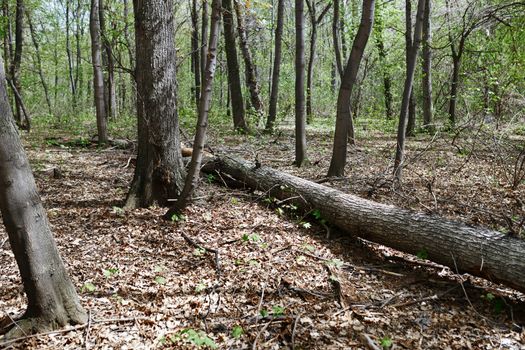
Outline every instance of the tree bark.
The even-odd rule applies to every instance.
[[[354,130],[352,117],[351,104],[352,91],[356,81],[359,68],[365,49],[373,27],[375,0],[364,0],[361,20],[359,28],[353,43],[352,49],[342,79],[337,101],[337,108],[335,132],[333,150],[328,176],[343,176],[346,163],[347,147],[347,140],[350,135],[352,145],[355,143]]]
[[[208,0],[202,0],[202,10],[201,33],[201,46],[200,50],[201,50],[200,56],[201,62],[200,61],[201,77],[202,81],[201,82],[201,86],[205,85],[204,84],[205,75],[207,58],[206,56],[208,51],[208,16],[209,18],[208,9]],[[220,32],[220,27],[219,30]]]
[[[228,83],[230,91],[234,129],[243,132],[249,131],[245,118],[245,112],[244,103],[242,95],[238,61],[235,41],[234,24],[232,0],[223,0],[223,19],[226,57],[228,72]]]
[[[340,44],[340,4],[339,0],[334,0],[333,7],[332,33],[333,42],[335,58],[336,66],[339,77],[342,78],[344,72],[343,69]]]
[[[295,77],[295,165],[301,167],[307,159],[306,148],[306,127],[305,104],[305,89],[304,85],[305,81],[305,61],[304,18],[304,0],[295,0],[295,18],[296,36]]]
[[[104,81],[102,69],[102,60],[101,53],[102,49],[99,12],[99,0],[91,0],[90,23],[91,45],[93,72],[94,99],[96,111],[96,115],[98,135],[98,142],[102,145],[108,143],[107,118],[104,97]]]
[[[20,271],[27,298],[27,308],[21,320],[17,320],[7,335],[10,339],[29,334],[46,331],[69,324],[83,323],[87,321],[87,316],[80,304],[77,294],[60,257],[48,223],[46,212],[39,197],[33,175],[13,120],[6,92],[4,68],[0,66],[0,140],[0,183],[0,209],[11,247]]]
[[[68,62],[68,74],[70,86],[72,97],[73,110],[75,110],[77,102],[76,97],[77,93],[76,92],[76,85],[74,77],[74,71],[72,54],[71,45],[70,34],[71,30],[70,11],[70,0],[65,0],[65,11],[66,9],[65,18],[65,24],[66,34],[65,32],[66,40],[66,51]]]
[[[29,131],[30,125],[29,116],[25,115],[22,107],[23,103],[21,99],[22,93],[22,88],[20,80],[20,70],[22,58],[23,42],[24,35],[23,34],[23,19],[25,11],[24,0],[16,0],[15,25],[15,46],[13,60],[11,61],[10,74],[9,78],[12,83],[13,90],[15,90],[15,119],[20,127]]]
[[[237,25],[239,40],[242,56],[244,61],[246,82],[250,95],[250,103],[255,112],[258,116],[258,120],[260,120],[264,112],[264,108],[260,93],[259,83],[257,77],[257,68],[254,61],[249,47],[244,17],[239,0],[234,0],[234,3],[237,20]]]
[[[432,88],[432,59],[431,38],[431,0],[426,0],[426,3],[423,20],[422,56],[423,60],[422,67],[423,76],[422,80],[423,94],[423,127],[430,132],[435,131],[432,125],[433,121],[433,111]]]
[[[104,0],[99,0],[99,12],[100,34],[103,49],[102,62],[106,67],[106,80],[104,86],[105,103],[106,113],[106,118],[115,119],[117,115],[116,86],[115,81],[114,60],[112,43],[110,42],[108,33],[107,33],[105,21],[105,15]]]
[[[165,215],[165,219],[171,219],[172,216],[180,211],[187,206],[191,199],[193,193],[198,184],[199,177],[206,138],[206,132],[208,124],[208,118],[209,110],[211,106],[213,81],[215,73],[217,57],[217,46],[219,34],[220,22],[222,5],[220,0],[212,0],[212,10],[210,24],[210,32],[209,49],[206,56],[207,60],[204,84],[200,98],[198,118],[193,146],[192,159],[191,159],[183,190],[176,202],[168,211]]]
[[[408,62],[410,61],[411,49],[414,44],[414,37],[412,31],[412,5],[411,0],[406,0],[405,13],[405,24],[406,60],[406,66],[408,67],[410,63]],[[415,128],[415,122],[416,104],[414,94],[412,89],[410,94],[408,112],[408,121],[406,127],[406,136],[414,136]]]
[[[466,273],[485,278],[496,283],[501,283],[525,293],[525,241],[496,231],[468,226],[464,224],[364,199],[263,166],[257,167],[246,161],[223,157],[206,165],[205,172],[218,171],[224,174],[223,178],[233,178],[250,188],[258,190],[281,200],[287,199],[306,211],[318,209],[323,219],[334,225],[346,233],[414,255],[426,250],[429,260],[450,267],[453,272]]]
[[[134,0],[136,59],[137,104],[138,134],[138,154],[134,177],[126,201],[126,208],[146,207],[156,204],[160,206],[168,206],[170,199],[177,199],[184,184],[184,170],[181,155],[176,89],[176,56],[174,34],[173,0]]]
[[[396,153],[394,165],[394,173],[397,180],[400,181],[402,176],[402,172],[405,155],[405,145],[410,99],[412,92],[413,83],[418,53],[422,35],[422,25],[425,6],[425,0],[418,0],[418,6],[414,34],[414,39],[410,49],[410,54],[407,60],[406,77],[405,81],[402,101],[398,128]]]
[[[192,0],[191,5],[191,23],[192,27],[191,36],[191,70],[194,75],[194,79],[193,94],[197,108],[199,105],[201,85],[201,63],[200,59],[199,38],[198,22],[197,4],[197,0]]]
[[[282,39],[284,24],[284,0],[278,0],[277,15],[277,22],[275,30],[275,48],[272,74],[269,110],[266,126],[266,130],[270,132],[274,129],[277,113],[277,109],[279,90],[280,70],[282,55]]]

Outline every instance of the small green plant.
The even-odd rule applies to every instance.
[[[154,282],[160,285],[163,285],[167,283],[165,282],[167,282],[165,277],[159,275],[154,278]]]
[[[83,293],[85,292],[89,293],[93,293],[96,289],[95,285],[90,282],[85,282],[81,289],[82,294]]]
[[[417,254],[417,258],[425,260],[428,259],[428,251],[425,249],[420,250]]]
[[[231,204],[236,205],[240,202],[239,201],[238,198],[234,197],[233,196],[230,200]]]
[[[310,224],[312,223],[306,222],[301,221],[299,224],[300,227],[307,229],[311,228],[312,225]]]
[[[208,174],[206,177],[207,182],[211,184],[212,183],[216,180],[216,179],[215,175],[211,174]]]
[[[279,216],[283,216],[284,214],[284,209],[280,207],[278,207],[277,209],[276,207],[276,212]]]
[[[208,347],[212,349],[216,349],[218,347],[216,343],[204,332],[200,330],[199,331],[189,328],[190,329],[185,329],[181,331],[175,336],[171,337],[171,342],[175,342],[180,339],[185,340],[193,344],[198,347]]]
[[[344,262],[342,260],[338,259],[332,259],[326,262],[327,267],[328,266],[333,266],[337,268],[341,268],[344,264]]]
[[[196,256],[201,256],[206,253],[206,249],[202,248],[198,247],[200,248],[195,248],[193,252],[193,255]]]
[[[102,270],[103,274],[106,278],[110,278],[118,274],[119,272],[120,271],[116,268],[109,268],[108,270],[104,269]]]
[[[207,287],[206,284],[205,284],[201,282],[202,283],[197,284],[195,288],[195,292],[198,293],[200,293],[206,290]]]
[[[261,309],[260,314],[263,318],[268,317],[269,313],[267,309]]]
[[[176,213],[172,215],[171,220],[173,222],[178,222],[183,221],[187,218],[182,214],[178,214]]]
[[[393,341],[387,336],[384,337],[380,339],[380,344],[383,348],[384,349],[388,349],[392,347],[393,343]]]
[[[312,245],[308,244],[304,244],[303,246],[304,250],[309,252],[313,252],[315,251],[315,247]]]
[[[122,208],[115,206],[113,206],[112,211],[112,213],[116,214],[118,216],[123,216],[125,214],[125,210]]]
[[[241,326],[237,325],[235,326],[234,326],[231,333],[233,338],[237,339],[241,337],[244,332],[243,328]]]
[[[277,316],[276,317],[284,315],[285,309],[284,307],[280,306],[273,306],[272,308],[272,312],[273,316]]]

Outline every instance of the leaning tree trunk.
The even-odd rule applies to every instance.
[[[275,48],[272,75],[269,108],[269,112],[266,125],[266,130],[270,132],[273,131],[277,113],[278,94],[279,88],[280,70],[282,54],[282,39],[284,23],[284,0],[278,0],[277,17],[277,22],[275,32]]]
[[[20,271],[27,298],[27,309],[21,319],[17,321],[7,335],[13,338],[32,333],[43,332],[70,324],[85,323],[88,317],[80,304],[75,288],[70,279],[61,259],[51,232],[45,209],[37,192],[37,188],[26,156],[13,120],[6,92],[4,69],[0,61],[0,140],[0,183],[0,209],[11,247]]]
[[[228,81],[230,92],[234,129],[245,132],[249,129],[245,120],[245,109],[242,94],[239,70],[239,66],[235,41],[234,22],[233,13],[232,0],[223,0],[223,19],[226,57],[228,72]]]
[[[295,76],[295,163],[299,168],[307,160],[306,149],[306,127],[305,104],[305,89],[304,85],[305,81],[305,61],[304,18],[304,0],[295,0],[295,26],[296,30],[295,71],[296,75]]]
[[[93,71],[94,102],[95,102],[98,137],[98,144],[105,144],[108,142],[107,121],[104,97],[104,79],[102,69],[102,60],[101,53],[102,49],[99,12],[99,0],[91,0],[90,21],[91,47]]]
[[[356,81],[359,68],[373,25],[374,15],[374,6],[375,0],[364,0],[361,20],[343,76],[338,96],[337,105],[336,123],[333,150],[328,176],[340,176],[344,175],[344,168],[346,164],[347,146],[348,135],[353,143],[355,143],[353,123],[351,109],[350,111],[352,91]]]
[[[215,73],[217,57],[217,46],[219,34],[221,11],[221,0],[212,0],[212,9],[210,25],[210,32],[209,49],[206,56],[207,60],[204,83],[199,103],[197,127],[193,146],[192,159],[191,159],[183,190],[178,199],[165,215],[165,218],[170,219],[174,214],[178,213],[187,206],[190,201],[194,191],[198,184],[199,177],[206,138],[206,132],[208,124],[208,118],[209,110],[211,106],[213,81]]]
[[[414,31],[414,39],[410,49],[410,54],[407,60],[406,76],[399,120],[397,138],[396,154],[394,164],[394,173],[397,180],[400,181],[402,176],[402,170],[404,165],[405,153],[405,146],[409,109],[410,99],[412,95],[412,90],[417,58],[419,48],[422,34],[422,30],[423,14],[426,0],[419,0]]]
[[[493,282],[504,284],[525,293],[525,241],[499,232],[473,227],[457,222],[363,199],[353,195],[266,167],[257,167],[245,161],[224,157],[206,164],[205,172],[218,171],[224,174],[223,178],[233,178],[253,189],[263,192],[267,195],[283,200],[287,199],[306,211],[315,209],[319,210],[321,217],[346,233],[414,255],[426,250],[429,260],[451,267],[454,272],[467,273],[485,278]]]
[[[23,102],[21,98],[22,92],[22,88],[20,80],[20,70],[22,58],[23,42],[24,35],[23,34],[23,20],[25,9],[24,0],[16,0],[15,25],[15,47],[13,59],[11,63],[10,74],[11,86],[15,95],[15,119],[22,128],[29,130],[30,126],[30,121],[28,116],[24,114],[23,106]]]
[[[201,63],[200,59],[199,38],[197,5],[197,0],[192,0],[191,9],[191,70],[194,76],[194,80],[193,93],[196,105],[198,107],[200,98],[201,82]]]
[[[414,44],[415,39],[412,32],[412,5],[411,0],[406,0],[405,13],[405,30],[406,56],[406,64],[407,68],[410,64],[411,57],[411,49]],[[415,130],[415,122],[416,104],[413,89],[412,89],[410,94],[408,112],[408,121],[406,127],[406,136],[414,136]]]
[[[176,59],[173,20],[173,0],[134,0],[136,57],[137,110],[138,118],[138,158],[133,181],[126,200],[126,208],[146,207],[155,204],[166,207],[171,199],[177,198],[184,184],[184,169],[181,156],[176,90]]]
[[[336,65],[337,71],[340,78],[342,78],[343,74],[343,67],[341,54],[340,39],[340,33],[339,35],[340,29],[340,4],[339,0],[334,0],[333,9],[332,31],[332,35]]]

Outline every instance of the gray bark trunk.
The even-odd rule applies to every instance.
[[[15,126],[6,93],[4,68],[0,66],[0,140],[0,183],[0,209],[11,247],[20,271],[28,303],[26,312],[7,335],[13,338],[31,333],[41,332],[64,326],[70,323],[84,323],[88,318],[80,304],[77,294],[60,257],[48,223],[46,212],[42,205],[30,167]]]
[[[496,231],[468,226],[462,223],[427,215],[364,199],[266,167],[257,167],[245,161],[224,157],[206,165],[205,172],[218,171],[228,175],[249,187],[281,200],[288,199],[306,211],[318,209],[323,218],[346,233],[414,255],[424,251],[428,252],[428,259],[451,268],[453,272],[466,273],[485,278],[493,282],[501,283],[525,293],[525,241]]]
[[[239,70],[239,66],[235,41],[234,24],[232,0],[223,0],[223,19],[226,57],[227,61],[229,90],[230,92],[234,129],[245,132],[249,129],[245,120],[245,112],[244,103],[242,95],[241,84]]]
[[[91,0],[90,23],[91,45],[93,72],[94,99],[96,111],[96,115],[98,135],[98,140],[99,144],[105,144],[108,142],[107,121],[106,111],[104,97],[104,81],[102,69],[102,59],[101,54],[102,48],[99,15],[99,0]]]
[[[190,201],[193,193],[198,184],[199,177],[206,139],[206,132],[208,124],[208,116],[211,105],[213,81],[215,73],[217,57],[217,46],[219,34],[221,11],[222,5],[220,0],[212,0],[212,9],[210,25],[210,32],[209,49],[206,56],[207,60],[204,83],[199,103],[197,124],[193,147],[192,157],[190,163],[188,173],[186,177],[184,187],[181,194],[176,202],[165,215],[165,219],[171,219],[172,215],[181,211]]]
[[[343,76],[340,89],[338,94],[337,107],[336,123],[332,156],[328,176],[342,176],[344,173],[344,168],[346,164],[347,146],[348,135],[351,137],[351,143],[355,142],[351,107],[351,101],[352,91],[356,81],[359,68],[373,25],[375,0],[364,0],[361,20]]]
[[[273,131],[276,119],[280,76],[280,70],[282,54],[282,38],[284,23],[284,0],[278,0],[277,17],[277,22],[275,32],[275,48],[271,84],[269,111],[266,127],[266,131]]]
[[[412,5],[411,0],[406,0],[405,15],[405,25],[406,33],[405,31],[406,51],[406,64],[407,68],[410,64],[411,49],[414,44],[415,39],[412,32]],[[408,123],[407,121],[405,136],[414,136],[415,128],[415,124],[416,104],[413,89],[412,89],[410,94],[408,112]]]
[[[305,103],[305,60],[304,19],[304,0],[295,0],[295,17],[296,37],[295,78],[295,163],[299,168],[307,160],[306,147],[306,126]]]
[[[162,206],[168,206],[170,200],[178,197],[184,184],[184,169],[181,156],[179,126],[178,122],[176,88],[176,56],[174,35],[173,0],[134,0],[136,57],[137,106],[138,124],[138,151],[137,164],[132,184],[126,200],[126,208],[146,207],[155,204]]]
[[[402,176],[402,170],[404,165],[406,133],[408,121],[409,107],[412,90],[415,71],[418,52],[422,35],[422,30],[423,14],[426,0],[419,0],[414,31],[414,39],[410,49],[410,54],[407,60],[407,68],[402,101],[398,127],[396,153],[394,164],[394,173],[397,180],[400,181]]]
[[[434,129],[432,125],[433,119],[432,81],[432,59],[431,38],[431,0],[426,0],[426,3],[424,15],[422,47],[422,56],[423,60],[422,67],[423,76],[422,80],[423,94],[423,127],[432,133]]]

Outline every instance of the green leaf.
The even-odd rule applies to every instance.
[[[96,289],[95,285],[89,282],[86,282],[82,287],[81,291],[82,293],[87,292],[91,293],[95,291]]]
[[[332,259],[328,261],[327,260],[326,265],[331,266],[335,266],[337,268],[341,268],[344,264],[344,262],[342,260],[338,259]]]
[[[380,344],[383,348],[387,349],[390,348],[393,344],[393,342],[387,335],[380,340]]]
[[[260,314],[262,317],[267,317],[269,314],[268,310],[264,309],[261,309]]]
[[[417,254],[417,257],[424,260],[428,259],[428,251],[425,249],[420,250]]]
[[[284,314],[285,308],[281,306],[273,306],[272,309],[272,314],[275,316],[282,316]]]
[[[241,326],[237,325],[233,327],[232,332],[232,337],[237,339],[241,337],[244,332],[243,328]]]
[[[206,289],[206,285],[203,283],[199,283],[195,288],[195,292],[199,293],[205,290]]]
[[[315,219],[320,220],[321,218],[321,213],[319,209],[316,209],[312,211],[312,215]]]
[[[302,227],[306,229],[312,228],[311,227],[311,223],[307,222],[301,222],[300,225]]]
[[[166,278],[165,278],[162,276],[156,276],[154,280],[154,282],[160,285],[163,285],[167,283]]]

